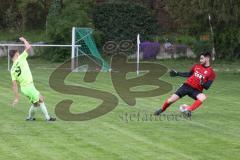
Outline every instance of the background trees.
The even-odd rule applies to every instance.
[[[192,1],[184,0],[170,0],[166,2],[166,8],[170,14],[173,18],[175,23],[181,28],[183,33],[189,34],[194,36],[198,36],[202,34],[210,32],[208,18],[208,14],[210,14],[212,18],[212,21],[214,33],[214,39],[218,58],[235,58],[240,56],[239,50],[240,42],[239,33],[240,35],[240,0],[190,0]]]
[[[151,36],[158,33],[159,28],[158,28],[156,19],[152,13],[145,7],[138,4],[130,3],[107,3],[102,5],[96,6],[93,12],[93,21],[96,28],[104,33],[106,41],[107,40],[117,40],[115,41],[124,40],[135,40],[138,33],[141,33],[145,40],[146,39],[150,39]]]
[[[15,33],[25,33],[31,31],[39,31],[45,34],[45,40],[57,43],[65,43],[70,41],[71,26],[93,27],[97,32],[97,44],[101,45],[104,40],[133,39],[139,31],[147,39],[156,40],[155,36],[161,36],[166,33],[190,36],[201,42],[200,35],[211,35],[209,25],[208,14],[212,15],[212,21],[214,33],[214,42],[216,49],[218,58],[235,58],[240,57],[240,8],[240,0],[151,0],[138,0],[136,1],[128,0],[58,0],[9,0],[0,2],[0,32],[5,33],[11,33],[9,36]],[[199,48],[209,48],[210,40],[206,46],[196,46]]]

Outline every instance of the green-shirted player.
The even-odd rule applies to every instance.
[[[35,111],[39,106],[47,121],[55,121],[56,119],[57,118],[50,117],[48,113],[47,109],[44,103],[44,99],[41,95],[39,91],[35,88],[33,81],[32,75],[27,61],[28,53],[31,47],[27,40],[21,36],[20,41],[24,42],[25,48],[24,52],[20,55],[18,51],[19,50],[10,50],[9,56],[10,56],[13,62],[13,64],[11,70],[12,83],[13,91],[15,96],[15,100],[13,102],[13,106],[14,106],[18,103],[19,99],[18,90],[18,85],[20,86],[21,90],[22,93],[29,98],[29,99],[32,104],[29,110],[29,115],[26,120],[31,121],[35,120],[34,115]]]

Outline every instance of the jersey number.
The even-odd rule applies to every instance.
[[[21,69],[19,65],[15,71],[16,72],[18,77],[21,75]]]

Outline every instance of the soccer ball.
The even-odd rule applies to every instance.
[[[182,104],[181,106],[180,104],[179,110],[180,108],[180,112],[184,112],[188,109],[185,108],[189,106],[186,104]]]

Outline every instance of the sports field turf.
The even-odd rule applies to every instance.
[[[77,122],[68,122],[59,120],[53,123],[47,123],[40,112],[37,113],[37,121],[33,122],[26,122],[25,120],[29,107],[29,103],[26,97],[21,96],[19,105],[14,108],[10,107],[13,97],[11,86],[10,74],[7,71],[6,59],[1,59],[0,62],[0,128],[0,160],[22,159],[41,160],[91,160],[93,159],[116,160],[120,159],[125,160],[186,160],[237,160],[240,156],[240,104],[239,100],[240,94],[240,73],[238,67],[240,63],[235,63],[223,65],[219,63],[214,66],[218,69],[217,78],[210,90],[206,92],[208,96],[207,100],[199,110],[193,114],[192,120],[181,119],[177,121],[164,119],[161,121],[153,121],[143,118],[139,119],[133,118],[132,121],[123,116],[127,113],[130,114],[151,114],[157,107],[161,105],[166,98],[171,92],[162,96],[147,98],[138,98],[136,106],[129,106],[121,100],[112,86],[108,73],[103,73],[98,77],[98,81],[93,84],[82,83],[83,73],[75,73],[68,78],[65,82],[70,84],[79,85],[79,84],[113,93],[119,100],[118,106],[111,112],[101,117],[89,121]],[[74,96],[58,93],[50,88],[48,79],[53,70],[59,64],[52,64],[46,61],[37,59],[31,59],[29,60],[36,86],[46,98],[46,103],[49,109],[50,113],[54,113],[55,105],[63,99],[73,99],[74,103],[71,109],[74,112],[84,112],[93,108],[101,102],[92,98],[88,98],[81,96]],[[175,68],[182,71],[187,70],[193,63],[193,61],[182,60],[176,61],[170,60],[166,60],[161,63],[171,68]],[[166,113],[171,113],[178,114],[178,105],[185,103],[190,104],[194,101],[186,97],[169,108]],[[170,78],[167,74],[162,78],[173,85],[173,91],[183,82],[184,78]]]

